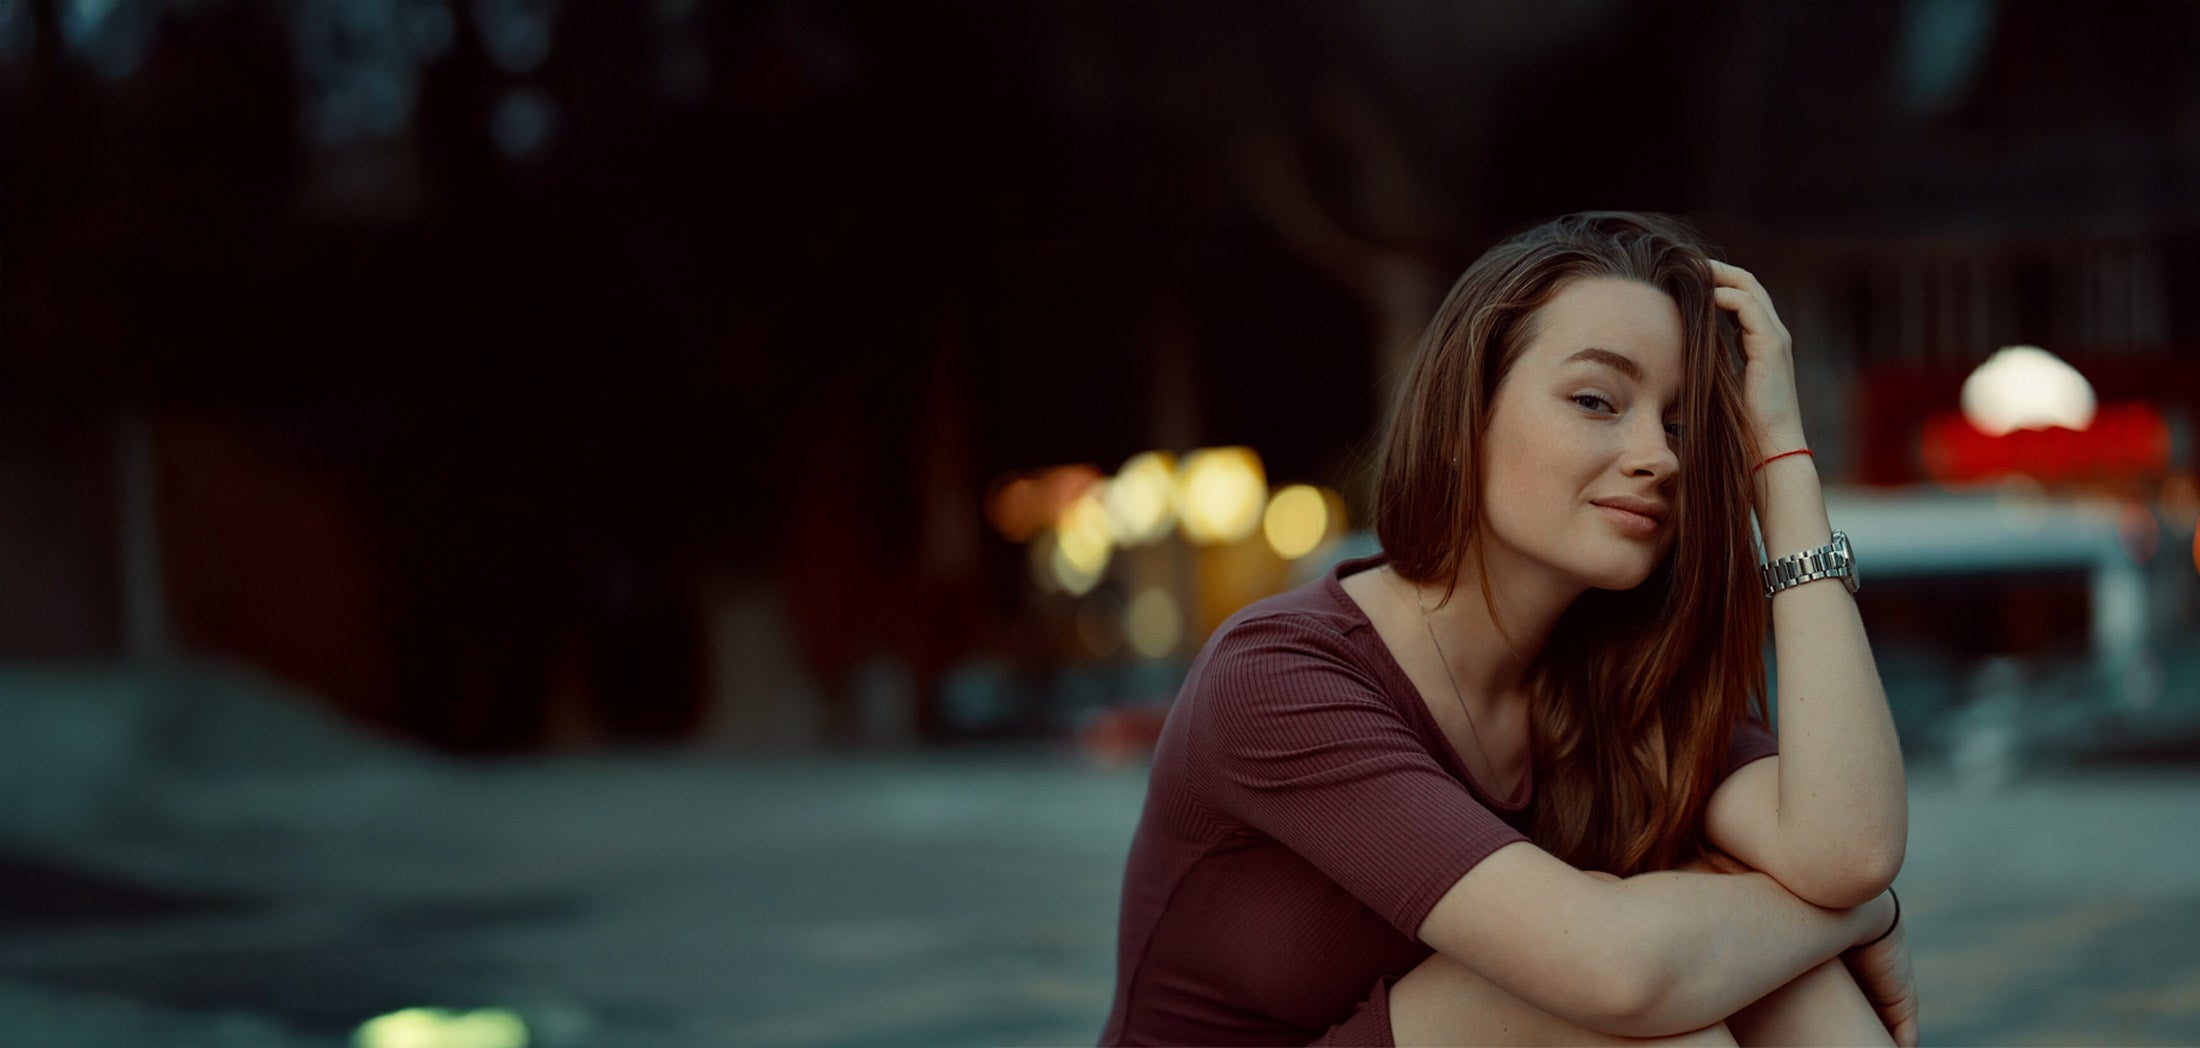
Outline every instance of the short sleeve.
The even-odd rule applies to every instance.
[[[1726,763],[1717,780],[1721,782],[1748,763],[1777,754],[1777,741],[1764,724],[1752,718],[1745,718],[1737,727],[1729,742]]]
[[[1429,910],[1466,872],[1498,848],[1527,838],[1480,803],[1441,765],[1378,680],[1347,653],[1344,639],[1321,624],[1282,615],[1241,621],[1222,639],[1189,697],[1194,765],[1200,798],[1217,813],[1272,838],[1302,857],[1405,934],[1414,938]]]

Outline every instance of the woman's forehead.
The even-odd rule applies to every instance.
[[[1662,291],[1641,282],[1617,278],[1591,278],[1570,283],[1539,310],[1533,338],[1522,360],[1550,369],[1565,367],[1608,367],[1626,373],[1632,365],[1639,380],[1678,374],[1684,337],[1678,305]]]

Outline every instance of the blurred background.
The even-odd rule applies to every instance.
[[[1863,608],[1913,770],[1913,846],[1902,884],[1932,1043],[2200,1042],[2200,483],[2200,5],[2029,2],[1374,4],[719,4],[690,0],[0,0],[0,1040],[10,1044],[419,1045],[1090,1043],[1112,993],[1116,893],[1152,739],[1191,657],[1228,613],[1366,551],[1376,433],[1401,366],[1450,281],[1497,238],[1571,209],[1633,208],[1682,214],[1766,283],[1796,339],[1803,406],[1834,517],[1860,551]]]

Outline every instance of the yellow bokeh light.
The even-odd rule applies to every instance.
[[[1281,488],[1269,502],[1263,520],[1263,530],[1269,546],[1284,560],[1294,560],[1307,555],[1319,546],[1330,530],[1329,506],[1321,491],[1310,485],[1296,484]]]
[[[500,1009],[458,1011],[430,1008],[410,1008],[368,1020],[355,1031],[353,1042],[355,1048],[525,1048],[529,1041],[527,1027],[517,1015]]]
[[[1183,629],[1182,615],[1173,597],[1163,589],[1142,590],[1130,603],[1125,616],[1125,633],[1132,647],[1142,656],[1159,659],[1170,654],[1180,642]]]
[[[1175,521],[1176,462],[1173,455],[1155,450],[1129,458],[1107,486],[1103,500],[1116,542],[1125,548],[1145,545],[1165,537]]]
[[[1059,537],[1059,554],[1080,572],[1096,575],[1104,571],[1112,551],[1113,539],[1108,516],[1097,493],[1088,491],[1067,506],[1057,521],[1056,530]]]
[[[1054,467],[1031,473],[1010,475],[998,478],[990,487],[983,503],[987,519],[1000,535],[1012,542],[1031,541],[1046,528],[1054,525],[1063,511],[1079,497],[1093,490],[1102,480],[1096,467],[1078,464]]]
[[[1045,563],[1043,588],[1079,596],[1089,593],[1104,576],[1112,555],[1113,541],[1107,514],[1096,490],[1088,490],[1067,505],[1058,517],[1055,529],[1042,535],[1053,540],[1044,554],[1034,545],[1034,564],[1036,569],[1042,555]]]
[[[1074,560],[1068,553],[1067,544],[1056,544],[1049,563],[1054,589],[1080,597],[1096,588],[1107,567],[1109,552],[1106,547],[1101,547],[1097,563],[1089,564]]]
[[[1260,460],[1253,450],[1244,446],[1202,449],[1187,456],[1179,474],[1177,491],[1179,512],[1186,537],[1195,543],[1212,544],[1235,542],[1250,536],[1259,525],[1267,502],[1266,479]]]

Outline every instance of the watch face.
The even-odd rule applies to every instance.
[[[1845,585],[1852,594],[1857,591],[1860,585],[1860,579],[1854,554],[1848,538],[1844,532],[1835,531],[1832,536],[1832,545],[1846,569],[1844,580]]]

